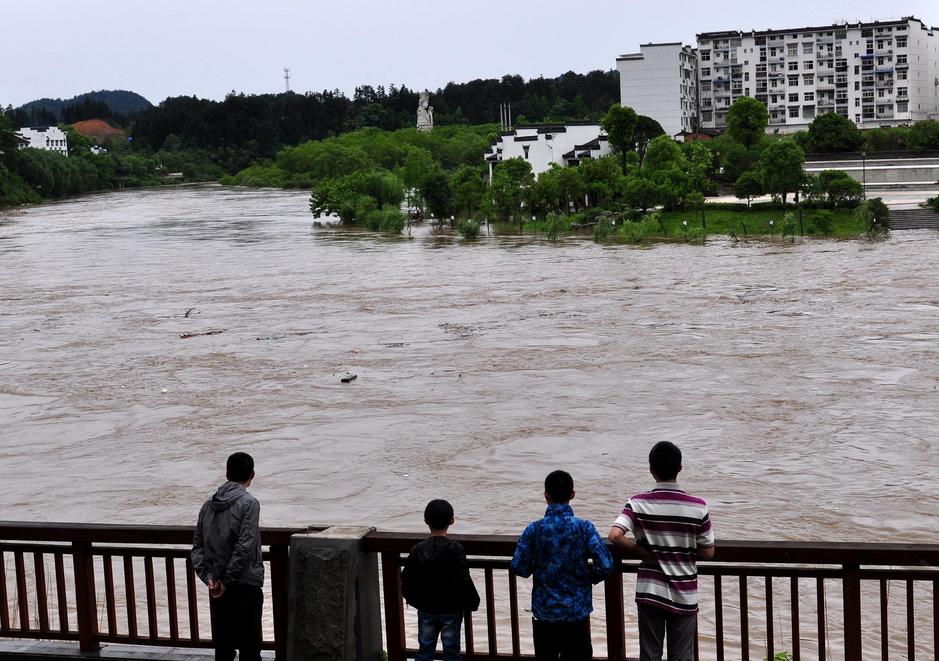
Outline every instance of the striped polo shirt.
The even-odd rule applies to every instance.
[[[714,546],[714,537],[706,503],[703,499],[686,494],[676,482],[658,482],[651,491],[634,495],[627,503],[613,525],[631,534],[637,543],[651,551],[657,560],[657,566],[643,562],[638,571],[636,598],[637,603],[656,607],[678,613],[696,613],[698,608],[697,587],[697,548]]]

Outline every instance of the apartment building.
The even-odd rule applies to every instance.
[[[836,112],[851,119],[862,128],[899,125],[930,118],[939,118],[939,30],[927,26],[914,16],[897,20],[776,30],[708,32],[697,34],[698,60],[699,116],[702,128],[724,129],[729,106],[740,96],[752,96],[766,104],[769,111],[769,129],[787,132],[805,129],[820,114]]]
[[[641,44],[639,53],[621,55],[617,59],[621,91],[621,105],[632,107],[638,114],[650,117],[658,121],[668,135],[675,135],[681,132],[689,132],[696,128],[695,124],[698,109],[697,74],[697,54],[695,49],[680,42]]]

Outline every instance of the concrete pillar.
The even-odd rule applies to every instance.
[[[361,552],[362,538],[375,528],[364,527],[335,526],[320,531],[291,536],[288,592],[287,661],[377,661],[382,648],[377,555]]]

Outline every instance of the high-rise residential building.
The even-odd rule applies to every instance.
[[[616,61],[621,79],[621,103],[659,121],[670,135],[696,128],[723,130],[726,126],[727,112],[734,101],[743,96],[755,97],[769,108],[769,131],[789,132],[806,129],[816,116],[834,111],[851,119],[862,128],[902,125],[925,119],[939,119],[939,28],[932,28],[913,16],[892,20],[775,30],[703,32],[697,35],[697,49],[679,44],[644,44],[638,54],[620,56]]]
[[[904,19],[777,30],[708,32],[698,34],[700,119],[702,127],[724,129],[729,106],[740,96],[752,96],[766,104],[769,111],[769,129],[789,132],[804,129],[820,114],[835,112],[851,119],[862,128],[905,124],[939,115],[939,32],[913,16]]]
[[[632,107],[638,114],[648,116],[658,121],[669,136],[696,128],[697,104],[697,54],[693,47],[676,43],[641,44],[639,53],[621,55],[616,60],[620,78],[621,104]]]

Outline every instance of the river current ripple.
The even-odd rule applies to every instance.
[[[543,512],[541,479],[560,466],[576,478],[575,510],[606,530],[628,495],[651,485],[646,456],[654,441],[673,440],[685,451],[684,487],[709,499],[718,538],[812,540],[935,541],[939,358],[939,236],[929,231],[899,232],[886,242],[808,240],[798,244],[712,240],[706,245],[602,246],[581,238],[552,244],[531,236],[485,237],[474,244],[418,227],[410,238],[389,238],[342,228],[313,228],[304,193],[198,187],[104,194],[0,215],[0,446],[4,477],[0,503],[4,519],[192,524],[199,505],[220,480],[225,456],[237,448],[255,455],[264,525],[355,523],[420,531],[422,506],[434,496],[451,499],[458,515],[454,532],[515,533]],[[359,375],[353,384],[339,383],[345,371]]]

